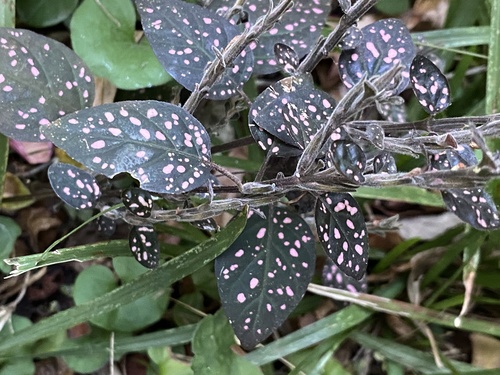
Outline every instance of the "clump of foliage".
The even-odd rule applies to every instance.
[[[277,5],[255,0],[243,2],[216,0],[200,5],[179,0],[135,0],[145,36],[140,45],[148,42],[165,71],[189,93],[182,104],[156,100],[131,100],[92,106],[95,94],[92,71],[73,50],[56,41],[27,30],[7,28],[0,29],[0,93],[3,118],[0,131],[12,139],[31,142],[50,141],[81,165],[54,162],[47,170],[52,189],[64,203],[76,209],[95,210],[104,230],[113,231],[115,221],[124,221],[131,226],[128,242],[133,257],[154,275],[182,260],[190,262],[174,276],[158,276],[157,283],[172,282],[195,271],[188,268],[201,257],[205,265],[215,258],[215,275],[222,308],[243,348],[248,350],[265,341],[298,306],[315,274],[316,244],[320,244],[329,260],[323,272],[324,284],[354,292],[366,291],[366,275],[369,259],[368,230],[386,231],[384,225],[368,226],[358,201],[350,194],[361,187],[387,187],[409,185],[440,191],[446,207],[466,223],[481,231],[500,227],[498,208],[483,186],[500,172],[498,157],[488,149],[485,137],[497,137],[499,116],[436,118],[452,104],[448,81],[429,55],[416,47],[406,26],[398,19],[382,19],[360,29],[355,24],[377,1],[340,1],[343,14],[337,27],[325,37],[320,35],[330,8],[330,1],[281,0]],[[214,136],[195,111],[208,100],[230,102],[238,112],[248,111],[247,124],[251,137],[213,146]],[[189,223],[210,233],[210,239],[176,259],[166,263],[159,232],[162,225],[171,220]],[[248,142],[255,143],[266,155],[256,175],[243,180],[215,161],[213,155]],[[315,85],[311,72],[332,49],[339,47],[338,72],[347,90],[338,102]],[[252,76],[279,72],[284,75],[252,100],[244,93],[244,85]],[[407,122],[402,92],[410,86],[420,104],[430,117],[420,122]],[[397,171],[397,155],[423,156],[424,164],[410,171]],[[214,218],[225,212],[244,212],[220,231]],[[198,330],[211,330],[215,321],[226,324],[220,313],[199,325]],[[195,354],[206,349],[195,337],[193,344]],[[52,255],[46,251],[37,261],[39,267]],[[12,261],[18,274],[26,271],[18,260]],[[111,318],[102,314],[97,320],[102,328]],[[113,277],[100,268],[107,283],[113,283]],[[222,186],[215,175],[226,177],[229,182]],[[136,285],[138,291],[147,289],[145,282]],[[248,366],[234,358],[234,366]],[[195,359],[193,370],[204,365]],[[213,249],[204,254],[200,249]]]

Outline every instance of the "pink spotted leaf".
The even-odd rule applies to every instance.
[[[406,27],[400,20],[394,19],[384,19],[373,23],[361,29],[362,35],[362,41],[353,49],[347,49],[343,50],[339,58],[339,68],[341,79],[348,88],[352,87],[362,79],[366,73],[368,79],[379,76],[388,71],[396,65],[401,64],[404,68],[403,74],[398,82],[393,82],[391,89],[394,94],[397,94],[407,87],[409,80],[409,71],[411,63],[415,55],[415,47],[412,41],[411,35]]]
[[[152,226],[133,226],[129,235],[129,247],[135,259],[142,265],[147,268],[155,268],[159,265],[160,255],[160,248],[156,233]]]
[[[434,115],[444,110],[451,104],[450,89],[447,78],[431,60],[418,54],[413,60],[410,70],[410,79],[413,90],[419,102],[429,114]]]
[[[322,277],[323,285],[334,288],[339,289],[345,290],[353,293],[360,292],[365,294],[367,290],[367,286],[366,275],[360,281],[354,278],[347,275],[339,269],[337,265],[328,257],[323,268]]]
[[[216,50],[222,51],[239,32],[237,27],[211,10],[203,8],[195,4],[188,3],[178,0],[136,0],[137,8],[139,12],[145,34],[159,60],[169,74],[178,82],[190,91],[194,90],[196,84],[201,81],[207,64],[216,58]],[[253,54],[249,48],[241,53],[218,81],[212,86],[207,94],[208,98],[221,100],[234,96],[237,92],[250,77],[253,69]]]
[[[96,181],[91,174],[81,169],[69,164],[63,163],[54,163],[48,169],[48,178],[52,188],[58,197],[70,206],[79,209],[86,209],[93,208],[101,195],[100,189]]]
[[[331,163],[334,164],[338,172],[355,184],[360,184],[365,181],[364,173],[366,165],[366,156],[362,149],[355,142],[348,140],[339,140],[332,143],[332,151],[330,155]]]
[[[392,154],[386,151],[382,151],[374,157],[373,162],[373,167],[374,173],[388,173],[390,174],[397,173],[397,167],[395,159]]]
[[[315,213],[315,218],[318,236],[321,243],[327,254],[340,269],[345,274],[359,281],[365,275],[368,262],[368,242],[366,224],[362,213],[357,202],[350,194],[344,193],[328,193],[318,197]]]
[[[360,29],[354,26],[351,26],[346,32],[343,37],[340,43],[339,42],[339,47],[343,50],[347,50],[356,48],[359,44],[360,45],[363,39],[363,34]]]
[[[126,190],[122,194],[122,201],[127,209],[135,215],[137,216],[146,218],[151,216],[153,205],[153,199],[151,195],[148,191],[138,188],[131,188]]]
[[[451,189],[442,191],[442,196],[447,208],[465,222],[477,229],[482,230],[494,229],[500,227],[500,219],[498,211],[494,202],[490,195],[482,188],[470,188],[468,189]]]
[[[494,229],[500,227],[500,216],[494,201],[490,195],[481,187],[476,188],[458,189],[450,189],[441,191],[444,202],[448,209],[456,215],[462,220],[477,229],[482,230]],[[435,154],[429,156],[429,168],[432,170],[449,170],[470,167],[476,165],[478,161],[471,147],[466,144],[460,144],[457,148],[451,149]]]
[[[295,0],[294,5],[269,32],[264,34],[258,38],[257,46],[253,50],[255,63],[254,70],[255,74],[267,74],[274,73],[280,70],[280,66],[276,59],[274,49],[274,44],[281,43],[293,47],[300,59],[308,53],[320,35],[330,10],[331,1],[327,0]],[[248,15],[248,20],[245,24],[247,28],[254,24],[257,20],[268,12],[270,1],[266,0],[247,0],[244,4],[243,9]],[[226,11],[235,4],[233,0],[214,0],[209,5],[210,9]]]
[[[322,279],[323,285],[329,287],[348,291],[352,293],[367,293],[368,285],[366,279],[366,275],[360,280],[356,280],[356,279],[347,275],[339,269],[339,267],[329,258],[327,258],[322,272]],[[350,303],[339,301],[334,302],[342,307],[346,307]]]
[[[336,104],[333,98],[323,91],[316,89],[309,76],[292,76],[283,79],[274,84],[258,96],[252,105],[249,112],[249,124],[256,124],[250,126],[252,135],[263,149],[269,149],[276,154],[270,146],[269,139],[276,139],[299,150],[304,150],[318,130],[326,123]],[[264,134],[258,132],[264,130]]]
[[[39,128],[64,115],[92,105],[94,96],[94,82],[88,68],[73,51],[61,43],[51,39],[27,30],[7,28],[0,28],[0,110],[2,117],[0,124],[0,132],[11,138],[21,141],[38,142],[44,139],[40,133]]]
[[[300,63],[299,58],[297,54],[293,48],[285,44],[281,43],[278,43],[274,45],[275,59],[282,68],[285,73],[291,74],[295,73]]]
[[[301,300],[314,273],[315,257],[315,248],[313,236],[306,222],[297,214],[285,208],[272,207],[263,211],[266,219],[254,213],[249,217],[246,228],[237,240],[220,256],[216,259],[215,268],[219,292],[224,310],[236,334],[245,349],[252,348],[270,335],[272,331],[280,326]]]
[[[42,129],[42,133],[55,144],[67,152],[70,156],[96,173],[111,177],[126,171],[139,181],[142,189],[160,193],[182,193],[204,185],[210,177],[210,168],[206,164],[210,159],[210,139],[203,125],[189,113],[180,107],[168,103],[147,101],[129,101],[107,104],[89,109],[85,109],[59,119]]]
[[[108,238],[112,236],[115,232],[116,230],[116,221],[113,219],[102,215],[97,218],[96,221],[97,230],[102,237],[106,237]]]

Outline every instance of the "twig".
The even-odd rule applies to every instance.
[[[231,66],[232,62],[237,58],[250,43],[258,38],[263,33],[271,29],[274,25],[293,4],[293,0],[281,0],[279,4],[273,8],[265,15],[259,18],[253,26],[231,40],[227,46],[221,52],[222,57],[217,57],[210,63],[203,76],[199,84],[195,88],[186,102],[183,107],[186,110],[191,114],[196,109],[208,90],[220,77],[224,72],[226,66]]]
[[[302,62],[298,68],[299,73],[310,73],[314,68],[340,41],[347,30],[361,17],[371,8],[376,4],[378,0],[358,0],[348,11],[348,12],[341,17],[338,24],[334,30],[330,33],[326,39],[320,39],[313,49]]]

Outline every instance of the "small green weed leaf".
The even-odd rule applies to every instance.
[[[272,330],[280,326],[301,300],[313,275],[315,260],[315,247],[312,234],[307,224],[298,214],[283,208],[274,207],[263,211],[266,220],[255,213],[250,214],[246,228],[240,236],[215,262],[215,274],[217,278],[219,292],[224,310],[237,336],[245,348],[252,348],[271,334]]]
[[[136,44],[135,37],[136,15],[134,7],[131,1],[115,0],[85,0],[78,8],[72,17],[70,27],[72,44],[75,51],[88,65],[94,74],[106,78],[119,88],[131,90],[163,84],[171,79],[156,57],[151,47],[145,38]]]
[[[122,201],[129,211],[138,216],[147,218],[151,216],[151,212],[153,207],[153,199],[150,193],[142,189],[138,188],[132,188],[124,191],[122,195]]]
[[[340,140],[332,143],[332,154],[331,161],[342,175],[351,181],[357,184],[363,183],[365,179],[363,175],[366,165],[366,157],[362,149],[358,145],[351,141]]]
[[[168,297],[167,289],[163,290],[159,289],[155,294],[143,296],[128,304],[123,305],[112,311],[90,319],[93,324],[108,330],[124,332],[132,332],[143,328],[159,320],[165,310]],[[75,282],[73,295],[76,305],[82,305],[110,292],[118,287],[118,282],[112,271],[105,267],[100,265],[93,265],[81,272],[78,276]]]
[[[140,14],[144,31],[156,54],[166,70],[176,81],[189,90],[193,91],[197,83],[201,82],[207,64],[215,59],[217,55],[214,49],[221,51],[228,45],[231,40],[239,34],[238,28],[222,17],[209,10],[195,4],[188,3],[178,0],[136,0],[137,7]],[[217,82],[209,90],[207,97],[211,99],[226,99],[234,96],[237,92],[250,77],[253,69],[253,54],[249,48],[240,54]]]
[[[15,242],[17,238],[21,233],[21,229],[17,223],[13,219],[4,216],[0,216],[0,242],[2,245],[0,248],[0,270],[5,273],[9,272],[11,267],[7,265],[3,262],[3,259],[8,258],[13,249]]]
[[[2,120],[0,124],[0,131],[9,137],[20,141],[37,142],[45,139],[40,134],[39,128],[64,115],[92,105],[94,97],[94,82],[89,70],[77,55],[62,43],[27,30],[7,28],[0,28],[0,65],[2,69],[0,73],[0,111],[2,115]]]
[[[35,374],[35,365],[32,360],[24,358],[10,358],[8,357],[0,363],[0,375],[31,375]],[[28,318],[14,314],[11,316],[11,321],[4,325],[0,332],[0,342],[8,342],[10,335],[16,333],[16,332],[25,328],[28,329],[32,326],[32,322]],[[27,345],[16,352],[16,355],[29,355],[33,353],[33,345]]]
[[[186,362],[183,358],[179,358],[176,354],[172,353],[171,348],[161,347],[152,347],[147,350],[147,353],[151,360],[156,366],[151,368],[149,367],[147,374],[161,374],[184,375],[193,375],[190,364]]]
[[[147,268],[155,268],[159,265],[160,255],[160,248],[156,233],[152,226],[133,226],[129,235],[129,243],[130,249],[137,262]]]
[[[450,89],[447,78],[433,62],[424,56],[418,55],[413,60],[410,69],[410,80],[415,94],[419,102],[429,114],[434,115],[442,111],[451,105]]]
[[[269,32],[259,37],[257,45],[253,51],[255,58],[255,64],[254,69],[256,74],[269,74],[279,71],[280,67],[275,58],[274,45],[280,43],[293,47],[300,59],[309,52],[320,35],[327,17],[330,11],[330,6],[331,2],[328,0],[295,0],[294,5]],[[243,6],[243,10],[248,16],[248,22],[245,23],[246,27],[253,25],[260,17],[265,15],[268,11],[270,2],[266,0],[247,0]],[[220,9],[226,11],[235,4],[233,0],[215,0],[209,4],[209,8],[215,10]]]
[[[16,11],[22,23],[25,23],[31,27],[40,28],[52,26],[64,21],[71,15],[78,5],[79,1],[77,0],[16,0]]]
[[[95,351],[90,355],[66,355],[62,356],[65,363],[75,372],[87,374],[96,372],[105,365],[109,358],[109,354],[105,351]],[[110,336],[110,332],[106,330],[92,325],[91,332],[83,336],[73,339],[68,339],[63,343],[63,347],[67,346],[72,347],[76,346],[79,347],[93,347],[96,341],[105,340],[109,342]],[[116,334],[114,339],[117,339],[121,334]]]
[[[268,144],[273,137],[284,143],[303,151],[318,130],[324,125],[334,109],[336,104],[332,97],[322,91],[315,88],[309,76],[291,76],[283,79],[269,87],[256,98],[249,111],[249,121],[251,133],[261,147],[265,150],[270,149],[275,155],[284,156],[280,151],[284,149],[277,144]],[[259,133],[262,129],[266,133]]]
[[[131,281],[135,278],[145,273],[147,270],[132,258],[127,256],[116,256],[112,258],[112,262],[113,268],[117,276],[118,276],[122,283],[127,283]]]
[[[70,164],[62,163],[55,163],[50,166],[48,170],[48,177],[52,188],[58,197],[71,207],[78,209],[88,209],[93,207],[101,195],[100,189],[95,179],[87,172]]]
[[[337,264],[341,271],[359,281],[365,275],[368,262],[368,242],[366,225],[365,220],[357,202],[350,194],[344,193],[328,193],[318,197],[315,214],[315,218],[318,236],[320,241],[328,256]]]
[[[258,366],[252,364],[242,357],[237,355],[231,350],[231,346],[235,344],[233,333],[225,315],[219,311],[217,314],[207,316],[199,323],[192,341],[192,349],[195,355],[192,364],[192,369],[195,375],[231,375],[235,374],[262,375],[262,372]]]
[[[28,344],[33,343],[42,338],[53,335],[55,331],[69,328],[79,323],[86,321],[91,317],[99,316],[112,311],[118,306],[123,306],[145,296],[155,294],[179,280],[212,262],[214,258],[227,249],[241,233],[246,224],[247,208],[235,217],[227,226],[210,238],[189,250],[161,265],[156,269],[149,271],[112,291],[94,299],[87,291],[87,303],[69,308],[39,321],[32,327],[21,330],[6,340],[0,340],[0,354],[4,357]],[[61,263],[61,257],[67,260],[72,259],[92,248],[92,255],[96,252],[102,256],[106,255],[117,255],[113,248],[114,244],[121,255],[126,248],[125,241],[110,241],[103,244],[87,245],[71,249],[61,249],[61,254],[49,254],[44,262],[48,264]],[[28,262],[32,264],[41,257],[37,254],[32,256],[22,257],[31,259]],[[142,307],[140,311],[145,312],[146,307]],[[190,333],[184,342],[189,341]],[[93,255],[86,260],[94,259]],[[84,280],[82,286],[87,285]]]
[[[176,303],[171,311],[172,317],[174,321],[177,326],[183,326],[189,324],[194,324],[199,322],[201,318],[197,313],[190,309],[186,307],[186,305],[203,312],[204,297],[201,292],[196,291],[196,292],[189,293],[181,295],[178,299],[182,304]]]
[[[19,375],[32,375],[36,373],[35,365],[32,361],[23,359],[17,360],[14,359],[1,364],[0,371],[0,375],[10,375],[14,374]]]
[[[182,108],[168,103],[153,101],[128,101],[108,104],[80,111],[62,118],[42,129],[43,134],[55,144],[67,152],[71,157],[97,173],[103,174],[110,178],[122,172],[127,172],[137,179],[144,190],[165,193],[177,193],[189,191],[206,183],[210,175],[210,168],[203,163],[210,160],[210,139],[202,124]]]
[[[393,93],[397,94],[407,87],[409,80],[409,69],[415,54],[415,48],[409,31],[403,23],[397,19],[384,19],[373,23],[361,29],[363,35],[362,42],[353,49],[343,50],[339,58],[339,69],[341,78],[346,86],[350,88],[360,81],[366,73],[369,80],[372,77],[379,76],[388,71],[396,65],[401,64],[405,69],[399,82],[394,82],[392,89]]]

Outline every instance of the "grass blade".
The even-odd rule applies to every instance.
[[[130,282],[88,303],[68,309],[45,319],[29,327],[19,331],[14,335],[0,343],[0,356],[4,356],[8,353],[11,353],[21,346],[51,335],[59,330],[68,328],[94,317],[113,310],[118,307],[129,303],[142,296],[154,293],[156,289],[170,285],[209,263],[226,249],[240,234],[246,224],[246,209],[225,228],[211,238],[181,255],[162,265],[156,269],[144,274]]]

